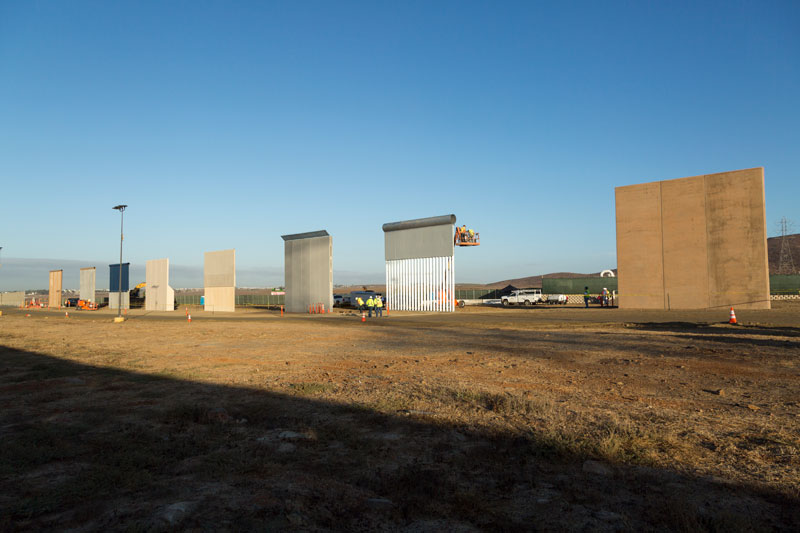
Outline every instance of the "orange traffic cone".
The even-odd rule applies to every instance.
[[[363,312],[362,311],[361,322],[366,322],[366,314]]]
[[[730,311],[730,315],[729,324],[733,324],[736,325],[737,323],[737,321],[733,307],[731,307]]]
[[[69,314],[67,310],[65,313],[65,318],[69,318]]]
[[[192,319],[190,314],[188,314],[187,317],[187,322],[190,323],[191,323]]]

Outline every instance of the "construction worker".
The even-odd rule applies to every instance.
[[[468,231],[469,235],[469,241],[471,242],[475,241],[474,240],[475,233],[473,229],[469,229]]]
[[[359,296],[356,298],[356,302],[358,307],[358,311],[364,312],[364,303],[363,299]]]
[[[608,289],[604,287],[601,294],[602,300],[602,306],[604,307],[608,307],[609,305],[609,294]]]
[[[455,244],[459,244],[461,240],[461,228],[456,226],[454,241]]]
[[[468,238],[468,233],[466,225],[462,225],[461,230],[461,238],[462,242],[465,242]]]
[[[585,286],[584,294],[583,295],[585,306],[585,308],[588,308],[589,300],[590,299],[589,290],[588,286]]]
[[[372,312],[374,308],[375,303],[374,302],[373,296],[369,296],[366,302],[368,317],[371,318],[372,316]]]
[[[376,317],[382,317],[382,313],[383,303],[381,298],[380,295],[376,295],[374,299],[374,303],[375,313]]]

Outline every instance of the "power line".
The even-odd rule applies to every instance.
[[[793,223],[783,216],[780,222],[781,228],[781,249],[778,270],[777,274],[796,274],[797,272],[793,259],[789,240],[787,237],[792,229]]]

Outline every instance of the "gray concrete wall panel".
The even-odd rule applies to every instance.
[[[324,231],[283,236],[285,243],[285,283],[286,287],[285,308],[287,312],[307,312],[310,306],[321,303],[328,309],[332,308],[333,302],[332,291],[333,287],[332,266],[332,238]]]
[[[96,300],[96,268],[94,267],[80,268],[80,283],[79,298],[86,301],[95,302]]]
[[[126,291],[121,293],[115,292],[109,293],[109,308],[116,311],[119,307],[118,302],[120,299],[120,293],[122,296],[122,310],[130,309],[130,293]]]
[[[146,263],[145,309],[149,311],[173,311],[175,307],[174,304],[174,291],[169,285],[169,258],[149,260]]]

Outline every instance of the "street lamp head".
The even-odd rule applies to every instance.
[[[118,210],[122,212],[123,211],[129,206],[122,204],[119,205],[115,206],[112,209]]]

